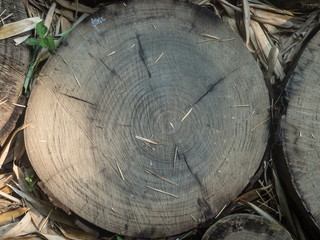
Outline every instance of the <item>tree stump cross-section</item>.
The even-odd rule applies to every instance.
[[[258,168],[265,151],[268,137],[269,101],[262,73],[243,43],[229,28],[209,10],[181,1],[149,1],[138,0],[109,6],[90,16],[73,31],[67,40],[49,60],[44,67],[31,94],[25,122],[33,124],[25,130],[26,147],[32,165],[47,188],[64,204],[86,220],[115,233],[138,237],[152,238],[169,236],[184,232],[212,218],[241,192]]]

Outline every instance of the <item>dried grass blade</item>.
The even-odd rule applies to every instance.
[[[122,180],[125,180],[124,177],[123,173],[118,163],[116,163],[118,170],[120,174]]]
[[[21,204],[21,201],[18,199],[8,194],[1,191],[0,192],[0,196],[1,196],[11,201],[16,203]]]
[[[79,3],[71,2],[64,0],[56,0],[57,3],[62,6],[66,8],[67,9],[80,12],[85,13],[91,14],[97,11],[97,9],[95,8],[91,8],[85,5]]]
[[[243,202],[250,207],[256,212],[260,215],[264,217],[270,221],[276,224],[281,226],[281,224],[268,213],[260,208],[254,204],[249,202]]]
[[[162,190],[148,186],[145,186],[145,187],[158,192],[168,195],[173,197],[178,198],[178,196],[171,193],[166,192]]]
[[[147,143],[154,144],[152,145],[157,145],[159,144],[149,139],[138,136],[135,136],[136,138],[137,139]]]
[[[25,215],[16,226],[12,228],[7,232],[0,237],[0,239],[7,239],[10,237],[18,237],[19,235],[23,235],[37,231],[37,229],[33,223],[31,217],[30,212],[27,212]]]
[[[301,19],[299,19],[299,18],[281,14],[273,13],[267,11],[255,9],[253,18],[258,21],[262,23],[267,23],[271,25],[277,26],[283,28],[296,28],[298,23],[301,23]]]
[[[57,3],[53,2],[47,13],[45,20],[44,25],[49,29],[53,19],[53,16],[55,12],[56,6],[56,4]]]
[[[268,57],[272,47],[271,44],[268,39],[261,27],[256,21],[251,21],[251,26],[258,46],[260,50],[263,54],[264,62],[267,62]],[[281,80],[285,77],[285,75],[284,70],[279,61],[278,59],[276,62],[275,69],[275,71],[274,71],[277,77]]]
[[[146,173],[154,176],[160,179],[173,185],[178,186],[178,184],[166,178],[161,176],[154,172],[149,170],[145,170]]]
[[[242,0],[243,12],[243,16],[245,32],[245,42],[247,47],[248,47],[250,38],[250,10],[248,0]]]
[[[272,47],[269,53],[268,60],[268,68],[266,76],[266,80],[269,82],[271,82],[272,75],[274,71],[277,61],[279,53],[279,49],[276,47]]]
[[[7,155],[8,155],[11,143],[14,138],[18,132],[28,127],[29,126],[31,125],[29,124],[24,124],[24,125],[15,130],[11,137],[9,141],[0,154],[0,168],[1,168],[6,159]]]
[[[267,119],[262,122],[258,124],[253,128],[250,130],[252,132],[259,127],[270,120],[272,118],[269,118]]]
[[[20,44],[30,37],[30,34],[28,34],[28,35],[16,38],[14,40],[16,46]]]
[[[178,147],[176,145],[175,149],[173,163],[173,170],[175,170],[176,163],[178,151]]]
[[[182,123],[189,115],[192,111],[193,109],[192,107],[185,115],[181,120],[180,122]]]
[[[291,233],[296,237],[298,236],[298,232],[290,209],[288,204],[287,199],[280,182],[277,174],[275,170],[273,168],[272,170],[272,176],[273,174],[275,188],[276,194],[278,198],[282,214],[285,216],[289,228]]]
[[[38,17],[32,17],[34,18],[29,18],[18,21],[12,23],[6,24],[1,27],[0,28],[0,40],[1,40],[18,35],[19,34],[29,31],[35,28],[38,22],[39,22],[42,20]]]

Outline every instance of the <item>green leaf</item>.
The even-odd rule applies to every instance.
[[[26,39],[26,44],[33,46],[34,45],[39,45],[39,40],[35,38],[31,38],[27,40]]]
[[[118,236],[117,235],[116,240],[123,240],[123,238],[122,238]]]
[[[35,186],[34,185],[30,185],[27,187],[29,192],[33,192],[35,190]]]
[[[43,39],[39,39],[39,45],[43,48],[47,48],[49,46],[48,42],[46,38],[41,38]]]
[[[33,181],[32,178],[28,177],[26,177],[25,180],[30,183],[34,182]]]
[[[48,29],[45,25],[44,27],[44,20],[40,21],[36,26],[36,33],[37,35],[42,37],[45,36],[46,32],[47,34]]]
[[[53,52],[54,51],[56,47],[52,36],[50,35],[46,37],[48,45],[48,48],[49,52]]]

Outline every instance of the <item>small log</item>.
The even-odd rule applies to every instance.
[[[28,48],[25,46],[16,46],[12,38],[11,38],[0,41],[0,117],[0,147],[3,145],[14,128],[18,118],[25,108],[14,104],[25,105],[25,98],[21,94],[23,84],[30,58],[30,54]],[[24,6],[22,1],[10,0],[1,0],[0,5],[1,12],[6,10],[1,18],[3,18],[8,15],[13,14],[4,22],[7,23],[14,22],[22,19],[27,18]]]
[[[202,238],[202,240],[261,240],[292,240],[290,233],[284,228],[280,225],[270,221],[263,217],[251,214],[235,214],[224,217],[214,224],[207,230]]]
[[[170,236],[185,232],[212,218],[241,192],[256,172],[265,151],[268,139],[269,103],[268,93],[259,67],[245,47],[241,39],[223,22],[209,10],[183,1],[164,0],[158,1],[136,0],[109,6],[90,16],[73,31],[66,41],[48,61],[42,70],[30,98],[25,121],[32,124],[25,132],[26,148],[34,169],[50,192],[66,206],[87,220],[112,232],[136,237],[153,238]]]
[[[290,79],[286,88],[288,104],[287,109],[281,120],[281,134],[280,138],[283,149],[279,144],[275,149],[275,153],[278,159],[275,163],[277,164],[279,174],[291,197],[294,201],[294,209],[301,218],[301,222],[304,226],[307,233],[311,235],[311,239],[320,239],[320,192],[319,188],[320,178],[320,166],[319,162],[320,150],[319,146],[320,138],[320,89],[319,85],[320,73],[320,31],[312,39],[305,48]]]

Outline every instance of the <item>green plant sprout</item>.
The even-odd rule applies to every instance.
[[[68,36],[71,31],[82,21],[89,15],[87,14],[82,14],[73,25],[72,27],[63,33],[55,37],[59,38],[56,40],[54,40],[53,36],[48,34],[48,28],[44,24],[43,20],[39,22],[36,26],[35,30],[38,37],[36,38],[31,38],[25,42],[27,44],[33,46],[33,50],[32,59],[29,65],[28,71],[25,79],[23,87],[23,91],[26,95],[28,97],[30,93],[30,83],[33,81],[37,67],[40,63],[48,58],[57,48],[64,39],[64,38]]]
[[[28,188],[27,186],[29,192],[31,192],[35,190],[35,185],[37,181],[37,178],[35,174],[33,173],[31,173],[27,178],[26,176],[25,180],[28,184]]]
[[[33,46],[38,45],[42,47],[43,48],[47,48],[50,53],[54,53],[53,52],[56,48],[56,46],[52,35],[45,35],[48,33],[48,29],[44,24],[44,19],[37,24],[35,29],[36,33],[36,35],[40,38],[31,38],[26,41],[26,44]]]

